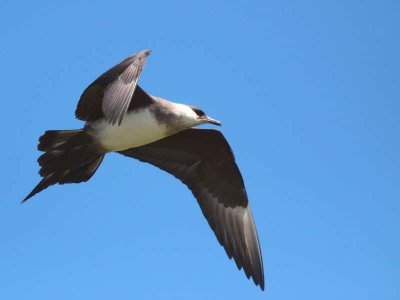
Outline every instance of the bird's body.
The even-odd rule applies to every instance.
[[[103,119],[95,122],[88,127],[88,131],[98,140],[101,145],[107,152],[118,151],[140,146],[156,141],[165,137],[169,134],[165,125],[158,123],[149,109],[141,109],[143,110],[128,113],[122,121],[121,125],[112,125]]]
[[[83,93],[76,109],[76,117],[85,122],[85,127],[77,130],[50,130],[40,137],[38,149],[44,153],[37,159],[41,168],[39,173],[43,178],[40,182],[23,201],[27,200],[53,184],[76,183],[87,181],[94,175],[107,152],[116,152],[154,165],[174,175],[190,188],[197,200],[203,213],[221,245],[224,247],[229,257],[234,259],[239,269],[243,268],[247,277],[252,277],[255,283],[264,289],[264,278],[261,254],[256,230],[248,202],[243,180],[229,145],[221,133],[215,130],[190,129],[195,126],[207,123],[220,125],[219,121],[211,118],[201,110],[193,106],[177,103],[148,94],[136,84],[150,51],[145,50],[126,59],[103,74],[90,85]]]
[[[99,142],[107,152],[115,151],[119,151],[144,145],[156,141],[185,129],[187,129],[198,124],[197,116],[190,107],[165,100],[161,100],[155,99],[154,103],[146,107],[129,111],[127,113],[120,125],[111,124],[104,118],[98,120],[91,123],[86,127],[88,132],[99,141]]]

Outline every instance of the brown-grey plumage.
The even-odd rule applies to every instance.
[[[28,201],[27,200],[48,187],[55,184],[76,183],[85,182],[89,180],[93,175],[102,162],[105,153],[99,145],[83,129],[78,130],[50,130],[40,137],[38,146],[38,150],[45,152],[38,158],[38,162],[41,167],[39,173],[43,178],[31,192],[24,198],[22,202]]]
[[[202,110],[191,105],[181,104],[147,94],[137,83],[139,77],[151,50],[144,50],[124,60],[104,73],[85,89],[80,99],[75,112],[76,117],[85,122],[84,128],[76,130],[47,130],[39,139],[38,150],[45,152],[38,159],[42,179],[23,201],[28,199],[54,184],[77,183],[88,181],[99,167],[105,155],[109,152],[117,152],[152,164],[174,175],[189,187],[197,199],[203,213],[221,245],[225,248],[229,258],[233,257],[239,269],[243,268],[248,278],[252,277],[254,282],[264,290],[264,279],[262,259],[257,233],[249,205],[243,180],[229,145],[223,136],[219,131],[209,130],[189,129],[195,126],[208,123],[221,126],[219,121],[211,118]]]
[[[195,129],[188,129],[176,134],[146,145],[122,151],[119,153],[154,165],[178,178],[189,187],[196,198],[203,213],[221,245],[224,247],[229,258],[233,257],[239,269],[243,268],[248,278],[252,276],[254,283],[264,289],[264,280],[262,258],[257,233],[250,209],[244,184],[241,174],[235,162],[234,156],[228,143],[221,133],[215,130]]]
[[[81,96],[75,114],[78,119],[86,121],[94,121],[96,118],[104,116],[111,124],[121,123],[127,111],[136,88],[138,79],[145,65],[147,56],[152,52],[149,50],[144,50],[129,57],[107,71],[100,76],[90,85],[85,90]]]

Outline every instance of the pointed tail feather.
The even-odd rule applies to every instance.
[[[46,152],[39,157],[38,162],[41,168],[39,173],[43,178],[39,183],[25,198],[22,202],[26,201],[33,196],[50,186],[55,184],[74,183],[78,183],[88,181],[96,171],[103,160],[105,152],[83,129],[78,130],[55,130],[47,131],[40,137],[39,141],[38,150]]]

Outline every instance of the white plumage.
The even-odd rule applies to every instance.
[[[158,122],[157,121],[149,109],[141,109],[141,110],[130,112],[125,116],[120,126],[116,125],[111,125],[107,120],[102,119],[91,124],[90,126],[93,131],[93,135],[106,151],[119,151],[144,145],[155,141],[167,136],[168,132],[166,126]]]

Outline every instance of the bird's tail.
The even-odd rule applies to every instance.
[[[103,159],[105,153],[99,145],[95,142],[93,138],[82,129],[78,130],[54,130],[46,131],[39,139],[38,150],[45,152],[38,158],[38,162],[41,167],[39,173],[43,178],[39,183],[22,202],[24,202],[36,194],[50,186],[55,184],[74,183],[78,183],[88,181],[96,171]]]

